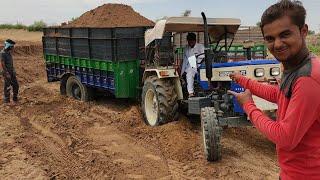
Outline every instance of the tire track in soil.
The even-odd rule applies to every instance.
[[[77,157],[70,153],[65,144],[61,144],[61,139],[56,137],[58,136],[53,133],[49,131],[44,131],[44,128],[34,122],[30,122],[30,118],[18,116],[20,119],[21,124],[24,128],[25,132],[24,136],[17,139],[17,141],[21,142],[23,148],[27,150],[27,153],[31,155],[31,157],[39,158],[43,161],[42,157],[45,157],[45,161],[52,161],[49,163],[52,167],[52,164],[60,167],[59,172],[55,172],[53,166],[50,173],[49,170],[48,174],[50,178],[60,177],[63,178],[69,177],[80,178],[88,177],[86,173],[84,173],[82,166]]]
[[[49,177],[54,178],[54,177],[65,178],[86,178],[95,176],[95,172],[99,171],[99,167],[95,169],[90,167],[92,162],[95,160],[94,154],[84,155],[82,159],[76,156],[80,154],[73,154],[73,149],[78,140],[83,137],[77,137],[76,133],[67,131],[59,134],[59,130],[63,131],[66,129],[58,129],[58,133],[50,131],[49,128],[43,127],[40,123],[35,121],[42,121],[31,114],[37,114],[37,116],[50,117],[50,121],[58,121],[63,119],[55,115],[54,109],[58,109],[61,105],[61,101],[64,98],[60,98],[51,102],[46,102],[46,98],[49,94],[42,88],[40,88],[37,84],[26,89],[27,92],[35,92],[35,89],[40,98],[28,97],[28,102],[25,109],[20,110],[20,115],[21,123],[25,128],[26,134],[21,141],[23,145],[24,149],[26,149],[29,154],[45,164],[49,164],[48,173]],[[54,122],[46,121],[50,126],[59,128],[59,123],[51,124]],[[85,139],[80,141],[79,144],[86,145]],[[60,135],[67,137],[65,141]],[[60,124],[63,128],[63,123]],[[20,93],[24,95],[24,92]]]
[[[59,100],[46,101],[47,96],[51,97],[49,93],[36,82],[29,85],[28,88],[22,88],[21,95],[32,92],[35,96],[29,96],[20,104],[24,104],[23,108],[18,110],[17,116],[20,120],[22,126],[24,127],[25,133],[20,137],[17,140],[27,152],[32,157],[39,160],[43,165],[48,164],[49,166],[46,170],[50,178],[68,178],[66,177],[81,178],[90,177],[91,172],[84,168],[83,164],[86,164],[87,162],[80,160],[77,156],[72,153],[67,145],[59,135],[37,122],[37,116],[41,116],[48,117],[47,113],[49,109],[60,107],[61,103]],[[38,98],[39,94],[41,98]],[[48,116],[53,117],[55,116]]]
[[[71,112],[71,116],[66,115],[79,107],[77,106],[85,104],[80,102],[74,102],[69,99],[64,99],[69,106],[68,112],[65,112],[61,105],[65,105],[64,102],[60,102],[55,99],[48,101],[46,96],[53,97],[36,83],[20,93],[37,92],[36,105],[33,101],[35,97],[29,97],[26,102],[22,102],[26,108],[20,109],[18,115],[22,125],[26,132],[23,138],[17,139],[24,145],[22,145],[32,157],[39,158],[39,161],[45,162],[50,165],[48,173],[51,178],[56,177],[63,178],[67,177],[78,178],[92,177],[95,173],[89,170],[85,163],[89,159],[95,161],[97,157],[88,158],[86,153],[92,151],[93,155],[103,159],[107,158],[112,159],[108,162],[103,162],[104,165],[108,167],[107,173],[103,173],[103,169],[99,166],[92,171],[99,172],[97,176],[105,176],[105,174],[110,174],[111,166],[116,166],[113,176],[117,177],[121,171],[128,177],[152,177],[156,175],[160,177],[169,175],[167,169],[161,158],[136,145],[133,140],[119,135],[120,133],[107,127],[99,127],[96,122],[90,129],[90,124],[84,123],[85,128],[72,131],[68,127],[64,129],[69,133],[66,134],[72,134],[72,142],[68,144],[68,138],[65,138],[66,144],[62,138],[66,133],[53,132],[46,127],[42,126],[40,118],[49,115],[51,121],[61,121],[60,114],[68,124],[69,117],[73,119]],[[76,139],[87,143],[85,147],[76,149],[75,147],[70,148],[72,145],[77,144]],[[88,121],[96,119],[89,116],[85,116],[79,120],[86,119]],[[85,132],[87,127],[88,133],[84,133],[83,136],[78,136],[79,132]],[[54,129],[62,130],[58,122]],[[92,143],[88,143],[89,140],[85,137],[93,138]],[[108,137],[108,132],[111,137],[110,141],[105,141]],[[88,110],[84,110],[80,114],[87,114]],[[98,143],[103,138],[103,146]],[[149,167],[148,173],[142,171]],[[37,113],[38,118],[31,115]],[[94,135],[101,129],[104,131]],[[46,107],[50,105],[51,111]],[[162,164],[163,168],[158,169]],[[54,114],[59,114],[53,118]],[[106,147],[111,147],[111,149],[106,149]],[[140,171],[140,175],[135,173]],[[111,150],[106,153],[105,150]],[[150,156],[143,156],[147,154]],[[94,136],[90,137],[93,134]]]
[[[155,161],[165,163],[165,167],[164,165],[165,171],[169,171],[169,175],[163,177],[160,179],[204,179],[201,177],[197,176],[197,168],[191,168],[196,166],[188,165],[192,163],[185,163],[176,161],[168,157],[167,153],[162,149],[163,145],[159,139],[152,139],[152,141],[143,142],[140,140],[147,140],[147,139],[133,135],[132,131],[126,131],[126,136],[131,136],[129,137],[136,139],[132,141],[134,141],[134,145],[129,145],[128,149],[141,149],[141,147],[145,148],[150,150],[150,152],[139,153],[137,157],[139,160],[144,159],[141,157],[146,157]],[[111,116],[110,114],[116,115],[119,117],[111,120],[112,121],[103,122],[101,123],[114,126],[118,128],[120,124],[125,124],[130,125],[131,129],[135,129],[133,122],[129,123],[126,121],[122,122],[117,120],[124,120],[128,118],[128,114],[137,114],[135,110],[136,110],[136,106],[125,108],[123,114],[119,112],[119,108],[114,108],[114,110],[104,109],[103,106],[95,106],[92,111],[89,115],[94,117],[98,119]],[[156,166],[158,171],[162,169],[159,168],[160,164],[158,163],[152,166]],[[154,178],[157,177],[153,172],[150,177]],[[148,127],[140,123],[143,121],[138,121],[137,123],[148,128]],[[103,133],[105,138],[109,133]],[[112,142],[110,142],[111,146],[114,145]],[[133,152],[126,152],[130,154]],[[127,155],[121,155],[122,157]],[[150,132],[149,136],[152,134]],[[99,114],[96,112],[100,112]],[[122,130],[122,128],[119,129]],[[140,132],[137,133],[140,134]]]
[[[168,162],[169,171],[176,172],[176,169],[184,169],[184,171],[178,171],[179,176],[183,179],[191,173],[193,178],[210,178],[214,177],[220,179],[230,178],[233,179],[258,179],[263,177],[267,179],[272,179],[277,177],[277,170],[274,152],[274,145],[258,134],[256,130],[252,128],[233,128],[225,130],[222,139],[222,151],[223,157],[222,161],[213,163],[206,162],[203,154],[201,134],[199,123],[192,124],[183,117],[178,122],[174,122],[166,125],[154,128],[145,126],[142,122],[138,107],[132,103],[129,107],[119,110],[122,108],[114,108],[115,104],[120,107],[118,100],[112,103],[109,98],[106,107],[99,105],[94,107],[92,110],[104,117],[109,117],[110,113],[114,113],[118,117],[107,123],[114,125],[121,131],[132,136],[143,146],[154,147],[154,152],[161,154]],[[268,169],[262,168],[264,166],[269,167]],[[188,167],[190,165],[190,170],[188,173]],[[110,112],[110,108],[115,110]],[[177,163],[169,163],[171,162],[179,162]],[[267,156],[262,154],[267,154]]]

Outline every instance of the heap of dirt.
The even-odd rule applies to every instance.
[[[30,41],[28,45],[27,42],[21,41],[22,42],[17,42],[17,43],[14,48],[14,54],[17,55],[21,56],[32,55],[37,55],[41,53],[43,48],[41,43],[31,43]],[[3,48],[3,45],[0,45],[0,50],[4,49]],[[1,43],[1,39],[0,41]]]
[[[98,7],[85,13],[78,18],[66,25],[64,26],[67,27],[100,27],[104,28],[119,27],[129,27],[150,26],[154,26],[154,22],[142,16],[138,13],[130,6],[122,4],[105,4],[103,5]]]

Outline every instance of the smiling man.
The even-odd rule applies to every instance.
[[[249,79],[238,74],[231,74],[229,77],[247,89],[242,93],[231,92],[238,100],[256,128],[260,131],[276,144],[279,164],[281,169],[280,178],[284,180],[291,179],[320,179],[320,98],[319,94],[320,90],[320,60],[309,52],[306,43],[306,38],[308,31],[308,27],[305,23],[306,13],[305,9],[300,1],[281,0],[281,1],[269,7],[262,16],[261,21],[261,29],[263,33],[265,41],[270,51],[283,65],[284,70],[281,82],[280,87],[265,85]],[[256,95],[267,100],[278,104],[277,120],[273,121],[259,110],[253,102],[251,92]]]

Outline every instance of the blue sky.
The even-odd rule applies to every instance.
[[[188,9],[192,11],[191,16],[200,16],[201,11],[204,11],[208,17],[221,17],[240,18],[243,25],[255,25],[260,19],[261,15],[266,8],[278,0],[107,0],[30,0],[0,0],[0,24],[5,23],[16,23],[31,24],[35,21],[39,20],[43,20],[50,25],[55,24],[70,20],[73,17],[78,17],[85,12],[98,6],[107,3],[122,3],[130,5],[138,12],[149,19],[154,20],[166,16],[180,16],[184,10]],[[320,0],[302,0],[303,3],[307,11],[307,22],[310,30],[320,31]]]

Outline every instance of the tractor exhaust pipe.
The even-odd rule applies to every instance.
[[[208,28],[206,16],[204,12],[201,12],[202,18],[203,18],[204,28],[204,38],[205,54],[205,58],[206,72],[206,76],[208,80],[209,88],[211,84],[212,74],[212,55],[211,51],[209,47],[209,43]]]

